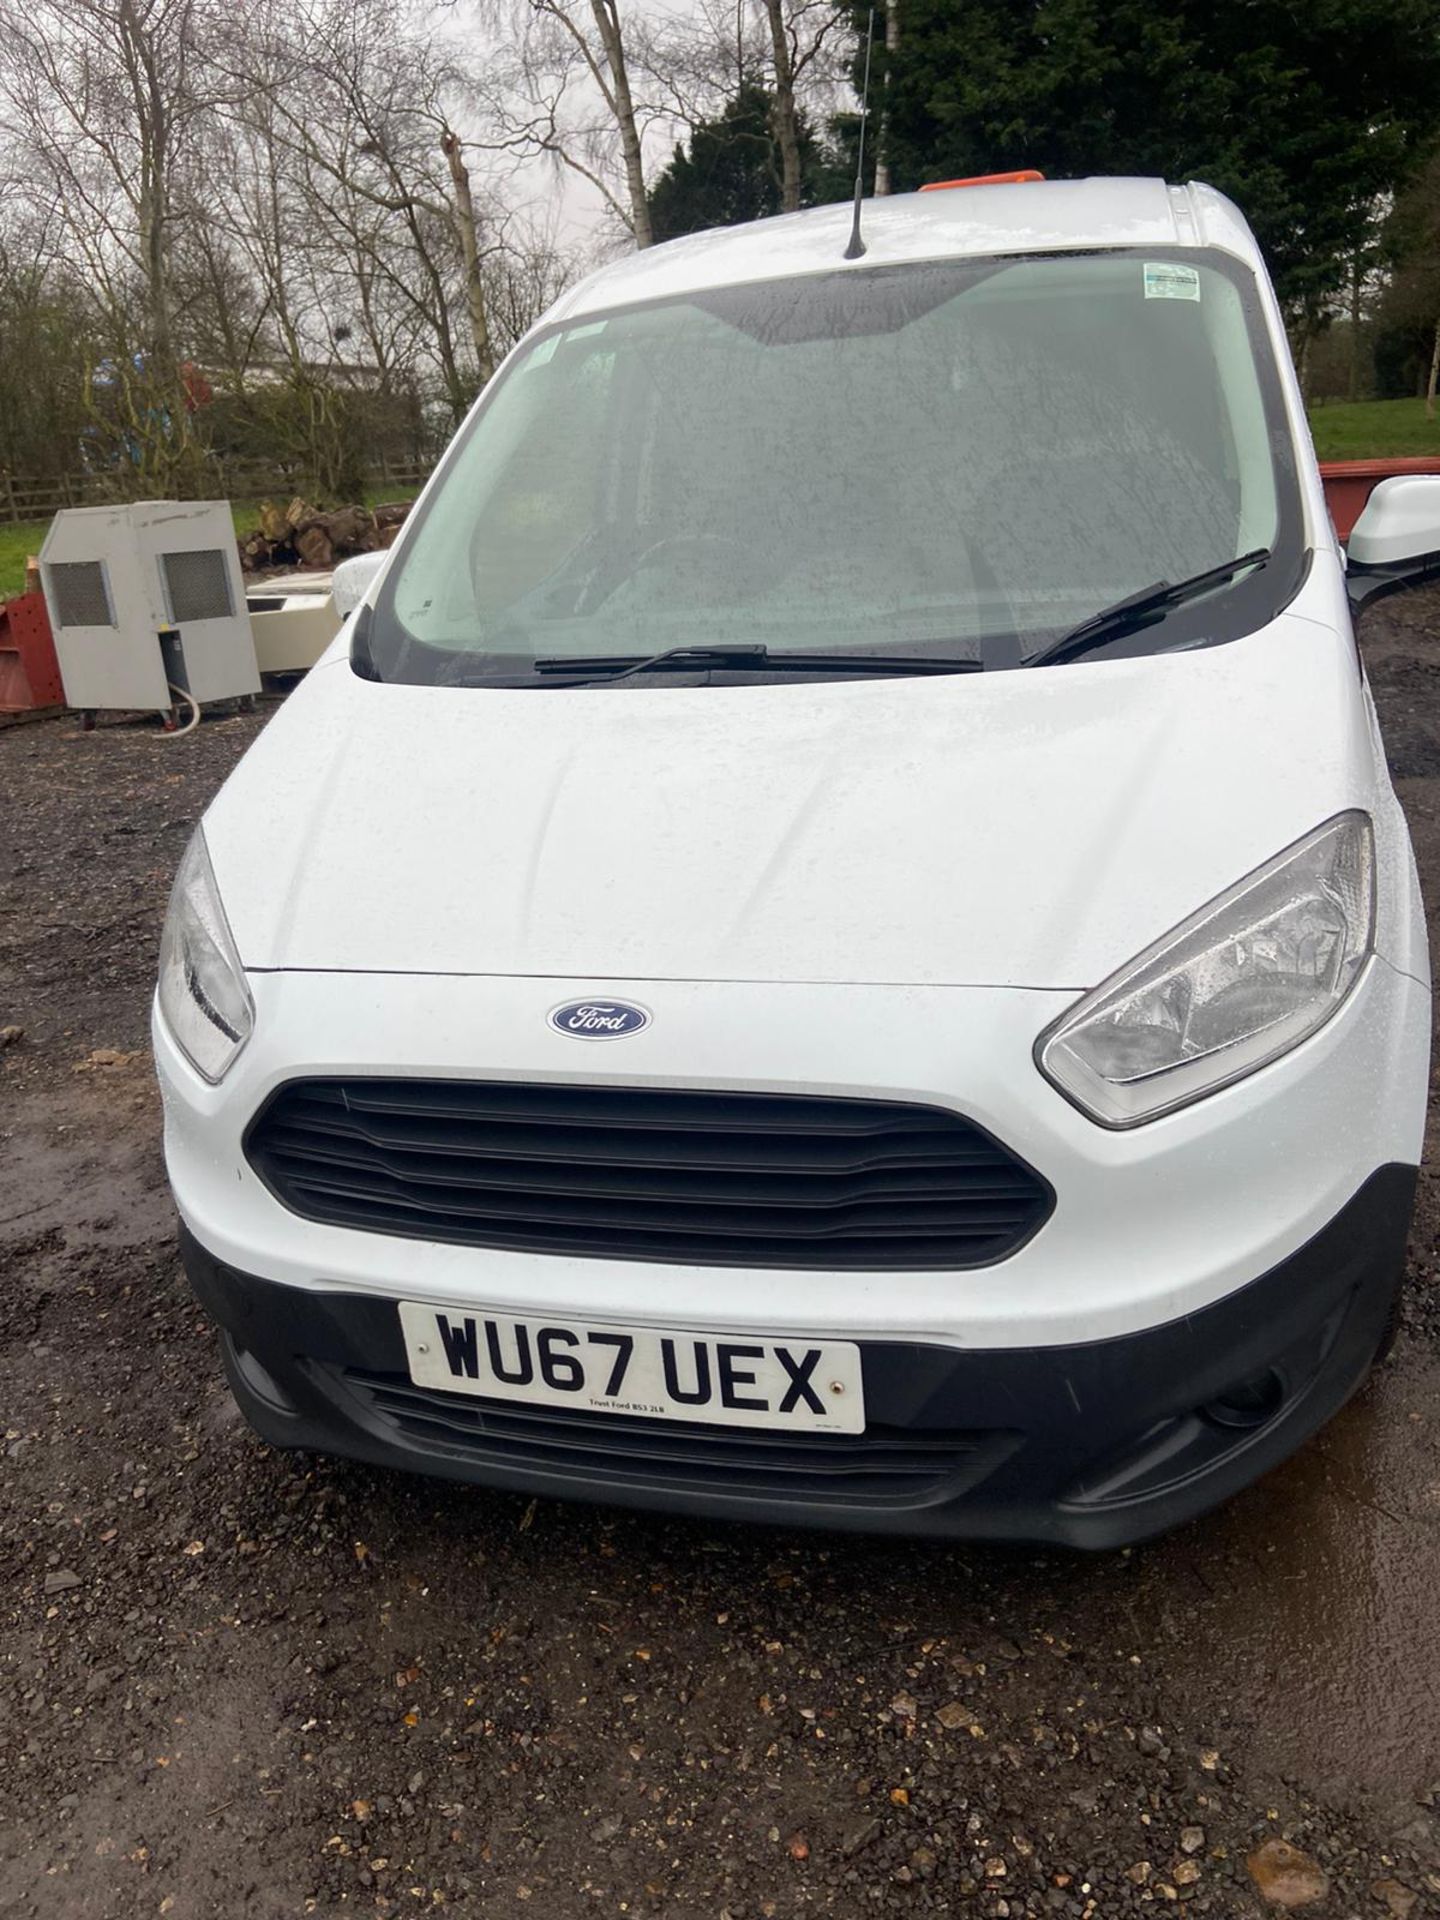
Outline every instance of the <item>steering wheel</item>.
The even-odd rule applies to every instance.
[[[768,566],[739,538],[715,532],[701,531],[665,534],[640,550],[632,560],[622,547],[611,548],[586,585],[575,608],[576,614],[593,615],[648,570],[688,555],[703,567],[707,558],[713,564],[721,555],[730,555],[737,576],[751,592],[777,575],[786,562],[786,555],[773,552]]]
[[[703,554],[707,550],[717,553],[729,552],[740,559],[749,571],[753,571],[755,555],[747,545],[736,537],[707,531],[663,535],[640,553],[631,569],[632,575],[659,563],[662,557],[686,552]]]

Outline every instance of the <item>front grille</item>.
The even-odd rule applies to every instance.
[[[589,1480],[610,1488],[625,1484],[819,1504],[841,1507],[922,1506],[959,1497],[972,1489],[1015,1449],[1021,1436],[1008,1432],[930,1432],[872,1427],[862,1436],[788,1434],[780,1431],[723,1428],[492,1402],[416,1387],[404,1376],[348,1369],[329,1378],[355,1400],[365,1424],[431,1453],[457,1454],[474,1464],[554,1475],[571,1483]]]
[[[833,1270],[966,1268],[994,1262],[1028,1239],[1049,1213],[1053,1196],[1037,1175],[974,1125],[944,1109],[892,1102],[769,1094],[432,1080],[351,1079],[295,1082],[275,1094],[251,1128],[245,1145],[252,1166],[284,1205],[307,1219],[382,1233],[495,1248],[682,1263]]]

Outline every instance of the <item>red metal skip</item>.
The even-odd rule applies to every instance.
[[[1320,471],[1328,507],[1339,539],[1347,541],[1374,487],[1380,479],[1411,474],[1440,474],[1440,456],[1325,462],[1320,463]]]
[[[34,591],[0,603],[0,713],[25,711],[64,704],[64,694],[48,615],[42,593]]]

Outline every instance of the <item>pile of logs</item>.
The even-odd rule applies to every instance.
[[[388,547],[409,511],[410,501],[379,504],[373,510],[357,505],[321,512],[297,497],[284,509],[267,500],[260,505],[258,529],[238,542],[242,567],[247,573],[285,566],[330,567],[336,560],[353,554]]]

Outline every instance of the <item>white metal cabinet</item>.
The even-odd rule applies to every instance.
[[[258,692],[259,678],[229,506],[223,502],[159,502],[64,510],[56,517],[41,549],[41,575],[67,702],[77,708],[169,709],[172,683],[201,703]]]

